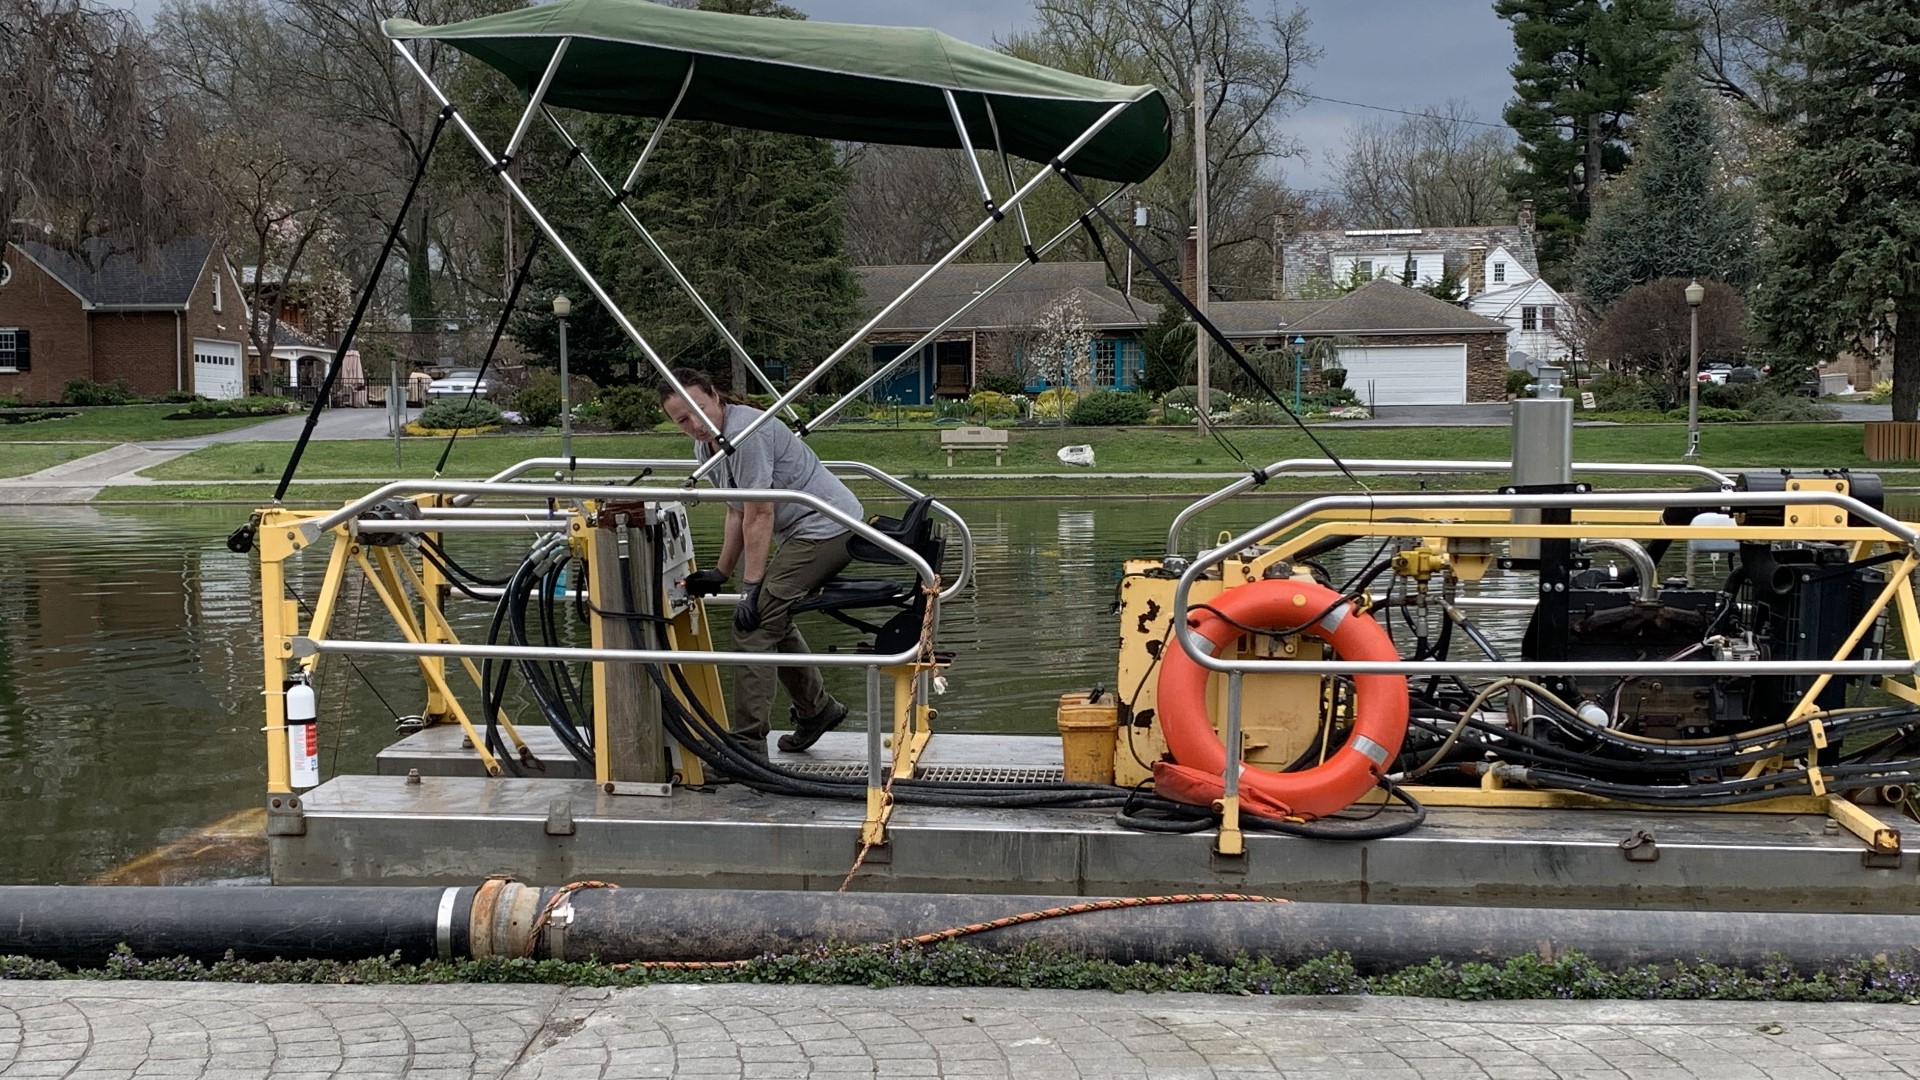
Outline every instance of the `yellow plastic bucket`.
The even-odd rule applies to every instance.
[[[1118,721],[1117,707],[1111,695],[1103,695],[1099,701],[1090,703],[1085,693],[1061,695],[1056,718],[1061,737],[1065,780],[1069,782],[1112,784],[1114,779]]]

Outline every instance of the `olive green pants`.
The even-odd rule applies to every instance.
[[[737,651],[809,655],[810,649],[794,623],[793,606],[849,565],[848,545],[851,534],[844,531],[834,537],[816,540],[790,539],[780,544],[768,563],[758,599],[759,626],[750,632],[735,632],[733,640]],[[785,686],[797,717],[811,718],[820,714],[834,702],[823,686],[820,670],[812,665],[743,666],[735,669],[733,702],[729,711],[732,730],[745,738],[764,740],[770,729],[770,714],[777,686]]]

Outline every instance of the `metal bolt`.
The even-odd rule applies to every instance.
[[[1790,515],[1789,519],[1790,523],[1798,523],[1798,514],[1793,514],[1795,515]]]
[[[421,782],[421,775],[418,769],[414,768],[409,770],[406,780],[407,785],[419,785]]]
[[[1823,824],[1823,832],[1828,835],[1834,835],[1839,833],[1841,828],[1837,821],[1829,819]]]

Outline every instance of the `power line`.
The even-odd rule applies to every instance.
[[[1332,98],[1319,95],[1302,93],[1299,96],[1305,99],[1420,118],[1437,120],[1489,128],[1506,129],[1508,125],[1481,121],[1455,116],[1447,116],[1430,112],[1420,112]]]

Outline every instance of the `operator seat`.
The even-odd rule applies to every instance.
[[[851,578],[842,576],[831,579],[792,608],[795,612],[821,612],[874,638],[870,645],[863,643],[862,649],[883,653],[900,653],[919,641],[928,599],[916,575],[903,578]],[[936,573],[941,573],[946,545],[945,536],[930,512],[932,496],[923,496],[913,501],[899,517],[874,516],[868,525],[923,557]],[[905,561],[873,542],[857,534],[849,540],[848,550],[854,562],[880,566],[905,566]],[[886,621],[876,622],[849,613],[882,608],[870,617]]]

